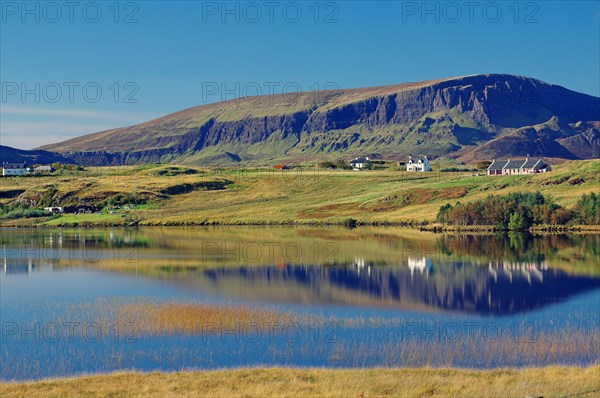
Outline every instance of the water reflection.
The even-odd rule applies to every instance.
[[[547,270],[540,264],[512,264],[508,268],[500,269],[491,264],[489,268],[458,262],[432,264],[432,259],[422,258],[409,263],[404,267],[374,266],[354,267],[287,266],[282,269],[274,267],[234,268],[220,268],[188,273],[178,283],[193,285],[202,291],[254,301],[301,302],[315,304],[334,304],[393,307],[403,309],[457,311],[489,315],[507,315],[536,309],[548,304],[563,301],[574,295],[600,287],[600,279],[583,276],[574,276],[558,270]]]
[[[30,258],[25,261],[16,261],[8,258],[4,255],[3,262],[3,271],[5,275],[25,275],[27,276],[33,272],[46,271],[52,271],[54,265],[50,262],[46,262],[36,261]]]
[[[254,302],[381,307],[426,311],[447,311],[483,315],[507,315],[534,310],[600,287],[600,237],[596,235],[565,235],[537,236],[518,234],[503,236],[452,235],[444,236],[403,230],[370,228],[350,230],[330,228],[208,228],[204,229],[92,230],[6,230],[0,233],[5,277],[45,270],[87,267],[157,279],[165,284],[206,294]]]
[[[503,236],[442,235],[390,228],[268,228],[122,229],[90,230],[0,230],[2,269],[0,273],[0,318],[3,343],[0,347],[0,380],[69,376],[82,372],[106,372],[126,369],[165,370],[251,366],[451,366],[470,367],[543,366],[561,364],[587,365],[599,362],[600,235]],[[270,332],[258,340],[245,338],[242,327],[233,337],[228,327],[223,333],[205,334],[172,329],[174,319],[192,322],[206,320],[202,314],[237,314],[246,307],[284,322],[272,339]],[[81,332],[72,339],[48,334],[55,326],[74,325],[102,327],[106,331],[99,341]],[[116,338],[117,320],[139,327],[134,343]],[[224,318],[227,326],[258,319],[231,315]],[[284,333],[289,325],[300,326],[301,338],[292,340]],[[333,330],[334,340],[314,339],[315,329],[328,337]],[[156,333],[147,333],[141,325],[162,325]],[[489,338],[488,331],[502,332]]]

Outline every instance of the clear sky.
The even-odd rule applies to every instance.
[[[251,1],[247,2],[197,1],[66,2],[2,1],[1,5],[0,59],[1,101],[0,144],[28,149],[89,133],[133,124],[189,107],[247,95],[372,86],[482,73],[508,73],[532,77],[600,97],[600,1],[441,1],[390,1],[384,2],[350,1]]]

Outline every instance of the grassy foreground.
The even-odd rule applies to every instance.
[[[586,368],[566,367],[552,367],[539,369],[482,371],[445,369],[379,369],[357,370],[293,369],[252,369],[169,373],[123,373],[25,383],[0,383],[0,394],[4,397],[107,397],[295,397],[403,397],[426,396],[481,397],[569,396],[600,397],[600,366]]]

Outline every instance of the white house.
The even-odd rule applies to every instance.
[[[353,169],[358,170],[366,168],[370,165],[370,162],[369,157],[360,157],[356,158],[350,162],[350,165]]]
[[[44,210],[48,212],[56,214],[60,214],[64,213],[64,208],[62,207],[45,207]]]
[[[494,159],[487,170],[488,175],[516,175],[540,173],[551,171],[551,167],[540,158],[536,159],[531,159],[527,158],[523,160],[513,160],[509,159],[506,161]]]
[[[23,176],[27,174],[27,167],[25,162],[23,163],[14,163],[4,162],[3,165],[2,175],[5,176]]]
[[[429,161],[426,156],[422,158],[420,156],[417,161],[413,160],[412,156],[409,156],[409,161],[408,161],[406,166],[406,170],[410,172],[427,172],[431,171],[431,169]]]

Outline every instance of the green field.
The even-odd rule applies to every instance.
[[[91,224],[108,223],[121,223],[123,218],[121,215],[111,214],[67,214],[58,218],[45,222],[45,225],[49,226],[66,225],[77,225],[89,223]]]
[[[345,224],[350,219],[369,224],[419,224],[433,222],[441,204],[479,200],[491,194],[502,194],[518,191],[540,191],[565,207],[572,208],[582,194],[600,191],[600,160],[566,162],[548,173],[524,176],[487,176],[482,173],[457,172],[408,173],[390,169],[378,171],[343,171],[323,169],[311,166],[284,171],[269,169],[224,169],[158,165],[120,167],[90,168],[84,171],[52,176],[1,179],[0,202],[6,204],[24,201],[36,208],[51,205],[97,204],[106,208],[110,203],[119,205],[114,214],[82,215],[78,216],[66,215],[54,219],[0,220],[2,226],[44,225],[61,226],[94,225],[142,225],[273,224]]]

